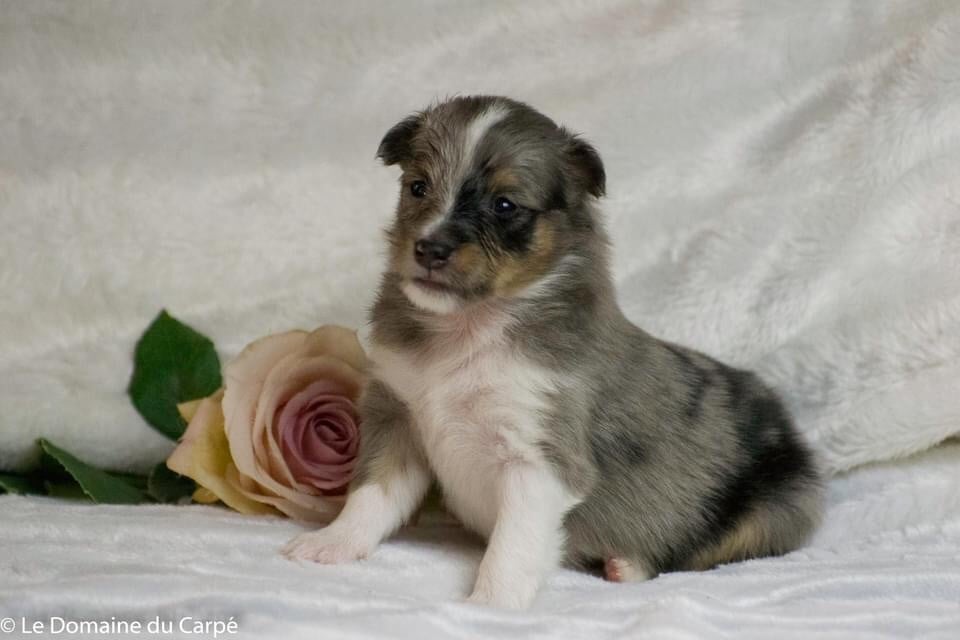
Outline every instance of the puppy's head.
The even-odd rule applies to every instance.
[[[450,313],[476,300],[519,296],[549,274],[556,264],[594,227],[587,201],[604,194],[605,176],[601,160],[593,148],[530,107],[503,97],[458,97],[402,120],[385,134],[377,154],[387,165],[399,165],[403,170],[397,216],[389,234],[391,249],[390,268],[399,278],[404,293],[418,307],[436,313]]]

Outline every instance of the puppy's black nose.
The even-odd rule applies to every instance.
[[[414,249],[415,257],[418,264],[430,270],[436,270],[441,268],[447,264],[448,260],[454,249],[452,245],[441,241],[427,239],[416,241]]]

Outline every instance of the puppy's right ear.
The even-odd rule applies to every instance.
[[[605,170],[600,156],[594,147],[582,139],[576,136],[570,136],[568,152],[575,168],[578,180],[585,191],[596,198],[600,198],[605,194],[606,182]]]
[[[419,114],[410,116],[401,121],[389,130],[381,141],[377,151],[377,157],[381,159],[386,166],[410,161],[413,157],[412,142],[413,138],[421,126],[421,118]]]

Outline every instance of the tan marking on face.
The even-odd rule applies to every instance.
[[[413,242],[410,236],[410,230],[404,225],[396,225],[388,232],[389,252],[390,262],[394,271],[400,273],[405,273],[404,265],[407,253],[412,250]]]
[[[529,250],[523,257],[507,256],[498,261],[493,287],[494,294],[508,298],[545,275],[553,262],[556,246],[556,231],[553,223],[545,218],[540,218],[536,224]]]
[[[474,274],[486,268],[486,256],[477,244],[464,244],[457,248],[451,259],[450,266],[462,274]]]
[[[512,170],[506,167],[500,167],[494,171],[490,178],[490,190],[495,193],[512,190],[520,185],[520,179]]]

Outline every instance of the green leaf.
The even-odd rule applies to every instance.
[[[216,391],[222,384],[220,362],[212,342],[206,337],[172,317],[164,309],[154,320],[137,343],[134,356],[134,369],[128,389],[133,404],[148,423],[171,439],[177,439],[183,434],[186,424],[176,408],[178,403],[208,396]]]
[[[0,491],[12,494],[25,495],[25,494],[38,493],[38,488],[31,478],[26,476],[10,474],[0,474]]]
[[[171,470],[162,462],[153,468],[148,478],[147,485],[147,490],[150,496],[160,502],[177,502],[182,498],[191,496],[195,490],[197,485],[194,481]]]
[[[72,482],[68,483],[45,481],[44,484],[46,495],[59,498],[78,499],[90,501],[91,499],[76,482]]]
[[[140,490],[124,481],[89,465],[45,439],[39,439],[38,443],[42,450],[57,462],[76,482],[85,494],[96,503],[117,504],[133,504],[145,501],[147,497]],[[68,490],[61,482],[47,481],[47,487],[51,495],[64,495]]]
[[[111,476],[120,480],[144,492],[147,492],[148,482],[148,476],[143,475],[114,472],[110,472]]]
[[[41,486],[47,483],[62,484],[77,484],[74,479],[64,468],[59,461],[48,453],[41,446],[41,454],[38,468],[31,475],[38,480]]]

